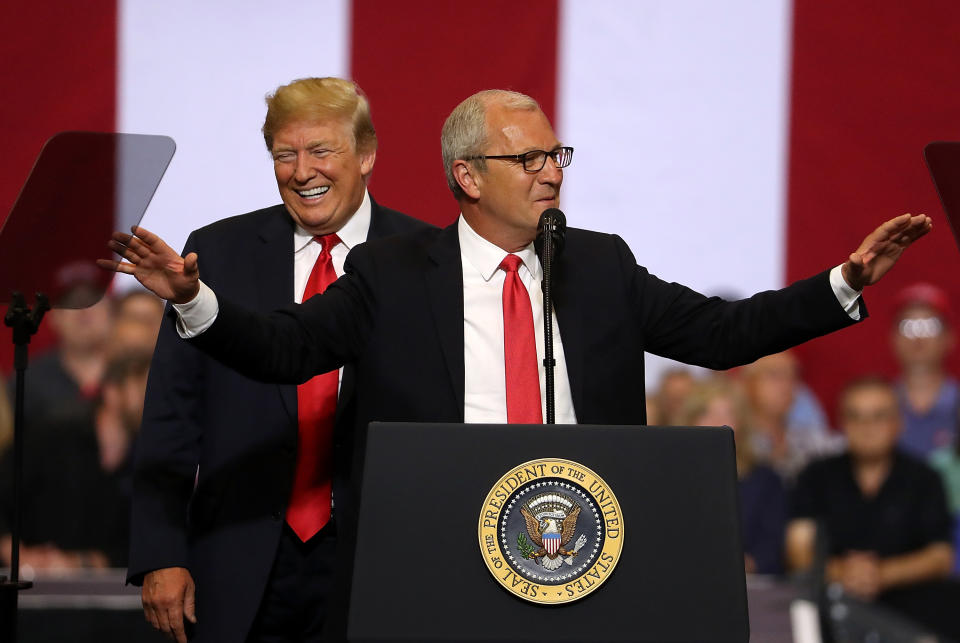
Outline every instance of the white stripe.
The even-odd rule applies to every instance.
[[[566,172],[562,207],[571,225],[621,234],[644,266],[663,279],[682,282],[705,293],[743,295],[782,285],[784,270],[784,238],[790,0],[734,0],[729,2],[658,0],[596,0],[592,2],[562,1],[558,115],[558,136],[576,149],[573,164]],[[653,387],[663,363],[648,359],[648,386]]]
[[[179,249],[190,231],[211,221],[280,202],[272,168],[260,131],[265,113],[264,97],[282,83],[305,76],[346,76],[349,65],[349,0],[321,0],[288,6],[249,0],[235,0],[214,2],[121,0],[118,9],[118,127],[119,131],[170,135],[177,141],[177,152],[142,223]]]

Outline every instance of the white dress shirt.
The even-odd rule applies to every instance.
[[[465,377],[464,418],[467,423],[507,423],[502,293],[506,273],[498,267],[508,253],[478,235],[461,215],[458,222],[463,278],[464,306],[464,359]],[[544,314],[541,289],[542,269],[532,243],[515,254],[523,263],[517,272],[530,298],[535,329],[542,412],[546,419],[543,318]],[[557,318],[553,313],[553,326],[555,369],[555,410],[557,423],[577,423]]]
[[[352,248],[366,241],[371,221],[371,204],[369,194],[365,191],[363,199],[357,211],[342,227],[337,233],[341,242],[332,248],[330,252],[337,278],[343,275],[346,256]],[[321,244],[312,242],[314,236],[296,224],[294,235],[294,298],[296,303],[301,303],[308,278],[322,249]]]

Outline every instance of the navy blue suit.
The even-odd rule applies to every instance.
[[[196,581],[198,623],[193,640],[219,643],[244,641],[258,608],[279,543],[295,465],[297,438],[297,392],[294,384],[276,385],[254,381],[217,362],[177,336],[174,313],[168,310],[160,332],[148,382],[141,436],[136,457],[128,579],[139,584],[147,571],[176,566],[188,568]],[[269,311],[294,302],[293,223],[284,206],[280,205],[215,222],[190,234],[183,253],[198,252],[204,281],[225,297],[242,303],[253,310]],[[373,202],[368,239],[380,238],[428,225]],[[344,373],[337,413],[337,434],[353,425],[354,372],[348,367]],[[337,466],[350,461],[339,457]]]

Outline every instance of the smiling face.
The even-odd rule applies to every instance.
[[[510,160],[486,160],[486,170],[479,170],[474,164],[469,168],[471,185],[464,189],[470,199],[462,205],[463,212],[469,223],[481,236],[509,252],[521,249],[534,240],[540,216],[546,209],[559,207],[559,195],[564,173],[549,157],[543,169],[535,173],[526,172],[521,163]],[[486,107],[487,146],[483,155],[513,155],[535,150],[552,151],[561,146],[547,118],[540,110],[512,109],[493,103]]]
[[[307,121],[294,121],[286,124],[274,133],[271,152],[280,195],[291,217],[303,228],[316,236],[337,232],[356,211],[363,199],[367,179],[372,171],[375,159],[375,150],[357,152],[349,121],[332,120],[323,122]]]

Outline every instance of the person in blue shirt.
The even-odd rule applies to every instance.
[[[949,303],[945,292],[937,286],[927,283],[917,283],[904,289],[898,296],[898,311],[892,331],[892,345],[901,369],[896,388],[904,424],[898,446],[925,460],[937,449],[950,447],[954,442],[960,409],[960,383],[946,371],[945,362],[954,346],[955,338],[951,325]]]

